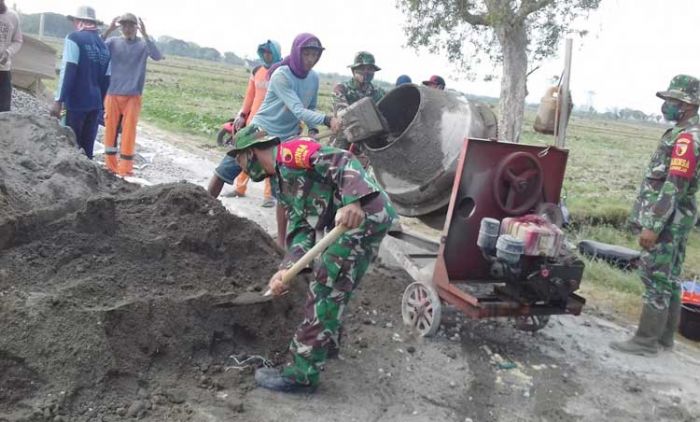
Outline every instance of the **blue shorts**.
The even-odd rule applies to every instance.
[[[215,174],[223,181],[228,184],[232,184],[238,175],[243,171],[235,159],[228,155],[225,155],[223,159],[215,170]]]

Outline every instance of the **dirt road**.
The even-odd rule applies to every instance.
[[[531,335],[514,330],[510,321],[465,321],[458,312],[450,312],[443,331],[437,338],[428,340],[412,338],[401,325],[399,303],[403,288],[412,280],[398,268],[383,267],[375,270],[363,284],[348,319],[349,337],[340,361],[328,364],[322,387],[314,397],[287,397],[253,389],[244,395],[245,418],[252,420],[318,420],[322,413],[325,420],[408,420],[503,421],[524,420],[574,421],[653,420],[689,421],[700,420],[700,356],[698,349],[681,344],[675,351],[653,359],[623,356],[610,350],[606,343],[630,335],[632,327],[620,327],[589,307],[581,317],[555,317],[541,333]],[[195,183],[204,184],[216,162],[202,163],[202,157],[211,159],[211,152],[185,153],[162,140],[164,133],[146,127],[143,134],[151,140],[141,143],[143,152],[155,153],[153,163],[143,171],[143,177],[154,182],[172,181],[181,175]],[[222,198],[222,203],[233,213],[254,220],[271,234],[275,232],[272,212],[258,206],[262,199],[261,184],[252,184],[247,198]],[[517,364],[514,369],[502,369],[512,365],[499,365],[502,359]]]
[[[138,149],[147,163],[131,180],[150,187],[140,189],[102,173],[93,164],[66,153],[54,164],[62,177],[51,183],[53,195],[75,194],[65,186],[74,167],[80,176],[99,174],[99,186],[91,186],[90,200],[54,220],[51,213],[23,215],[0,228],[0,283],[0,399],[0,421],[116,421],[136,419],[159,421],[552,421],[700,421],[700,352],[685,344],[654,359],[623,356],[608,349],[607,342],[631,334],[589,306],[581,317],[554,317],[548,326],[534,335],[515,330],[508,320],[466,321],[460,313],[447,309],[441,332],[433,339],[416,338],[402,326],[399,303],[404,287],[413,280],[401,269],[381,261],[365,278],[345,317],[346,334],[339,359],[328,361],[319,390],[313,396],[276,394],[254,388],[251,369],[235,364],[254,354],[279,362],[285,342],[298,320],[303,291],[299,290],[283,300],[248,308],[211,308],[213,293],[259,291],[264,280],[250,280],[251,274],[268,274],[281,253],[264,233],[274,234],[274,210],[261,208],[262,184],[251,184],[246,198],[220,198],[229,213],[201,190],[179,180],[205,187],[220,154],[186,147],[176,136],[144,125],[139,132]],[[21,157],[26,151],[18,147],[12,152],[21,158],[0,163],[6,177],[17,166],[17,179],[5,177],[2,186],[32,193],[21,181],[57,159],[41,156],[46,147],[30,150],[31,161]],[[60,374],[60,380],[46,379],[41,374]],[[118,229],[105,224],[117,215]],[[261,229],[238,217],[254,220]],[[27,126],[27,137],[37,131]]]

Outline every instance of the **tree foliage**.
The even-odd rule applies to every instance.
[[[526,82],[529,66],[556,51],[562,35],[573,29],[572,24],[579,14],[597,8],[601,0],[397,0],[407,17],[406,30],[409,45],[415,47],[426,47],[445,53],[451,62],[456,64],[472,78],[474,66],[485,56],[495,65],[502,62],[499,126],[499,138],[516,142],[519,140],[524,111],[524,103],[527,93]]]
[[[569,33],[584,35],[588,32],[584,29],[573,26],[575,18],[598,7],[602,0],[398,0],[399,7],[408,18],[404,28],[408,38],[408,45],[414,47],[424,47],[444,53],[452,63],[456,63],[461,71],[469,72],[486,57],[494,66],[503,62],[503,39],[499,39],[499,30],[507,29],[518,25],[524,25],[527,32],[528,44],[528,56],[531,64],[550,56],[557,51],[562,37]]]

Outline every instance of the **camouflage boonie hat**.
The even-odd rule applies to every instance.
[[[263,129],[256,125],[252,124],[240,130],[235,136],[233,149],[227,154],[234,156],[238,153],[254,146],[262,147],[265,144],[278,144],[280,141],[279,137],[269,136]]]
[[[374,55],[366,51],[361,51],[355,54],[353,64],[348,66],[349,68],[353,69],[360,66],[367,65],[371,66],[375,72],[381,70],[375,63]]]
[[[675,99],[693,105],[700,105],[700,80],[692,76],[686,75],[676,75],[671,81],[669,87],[666,91],[660,91],[656,93],[657,97],[664,99]]]

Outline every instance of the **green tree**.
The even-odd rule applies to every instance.
[[[518,142],[522,125],[525,101],[528,66],[554,53],[562,36],[573,29],[573,22],[576,17],[598,7],[601,0],[398,0],[398,5],[407,17],[405,28],[409,45],[416,48],[426,47],[447,53],[448,58],[465,72],[469,73],[485,54],[494,64],[501,63],[502,68],[499,121],[499,138]],[[583,35],[586,31],[577,31]]]

